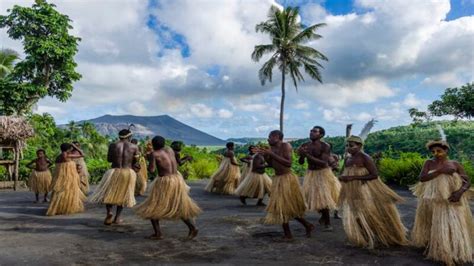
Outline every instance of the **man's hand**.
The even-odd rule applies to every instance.
[[[257,153],[264,154],[262,155],[267,155],[271,153],[272,152],[270,148],[256,147],[252,149],[252,152]]]
[[[447,199],[451,202],[459,202],[459,201],[463,194],[463,191],[462,190],[458,190],[454,192],[453,192],[449,198]]]
[[[355,180],[356,179],[352,176],[340,176],[339,180],[342,182],[347,182]]]
[[[444,165],[439,169],[437,169],[438,172],[444,174],[451,175],[456,172],[456,169],[450,165]]]
[[[308,147],[305,145],[301,145],[303,146],[300,146],[297,150],[298,155],[303,156],[308,154],[309,152]]]

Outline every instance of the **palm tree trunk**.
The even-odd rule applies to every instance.
[[[283,128],[284,112],[285,91],[285,71],[283,70],[282,73],[282,82],[281,87],[282,93],[281,97],[280,114],[280,131],[283,132]],[[285,69],[285,66],[282,68]]]

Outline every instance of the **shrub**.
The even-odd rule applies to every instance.
[[[426,158],[422,157],[419,153],[408,152],[406,153],[401,153],[396,157],[392,157],[393,155],[389,157],[386,155],[380,159],[378,167],[380,175],[383,180],[387,182],[393,182],[399,185],[404,186],[408,186],[414,184],[418,181],[418,177],[420,173]]]
[[[89,182],[92,184],[94,184],[99,183],[105,173],[110,167],[110,163],[103,159],[87,159],[86,161],[87,167],[90,175]]]

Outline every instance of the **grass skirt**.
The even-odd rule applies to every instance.
[[[224,157],[221,162],[219,167],[216,172],[212,175],[208,184],[205,189],[206,191],[210,192],[214,192],[224,194],[232,195],[237,187],[241,178],[239,166],[232,164],[230,158]]]
[[[136,173],[132,169],[128,168],[114,168],[108,170],[104,175],[100,183],[93,194],[90,199],[91,202],[96,203],[115,205],[126,207],[133,207],[136,203],[135,199],[134,194],[136,179]]]
[[[145,201],[136,207],[135,210],[137,215],[145,219],[167,219],[171,220],[182,219],[192,219],[198,215],[201,211],[200,207],[189,197],[189,189],[180,173],[177,174],[166,176],[156,178],[151,185],[151,189],[150,194]]]
[[[87,166],[85,162],[84,158],[80,157],[82,158],[77,158],[72,160],[77,164],[81,165],[81,174],[80,172],[81,189],[85,195],[86,194],[89,192],[89,181],[90,175],[88,171]]]
[[[50,191],[52,180],[52,176],[50,170],[43,171],[39,171],[33,170],[30,176],[29,180],[29,184],[30,190],[36,193],[45,194],[46,194]]]
[[[304,216],[306,208],[302,192],[300,186],[298,178],[295,174],[289,172],[288,174],[276,176],[273,179],[271,190],[271,196],[268,205],[266,209],[267,213],[265,220],[265,224],[279,224],[288,223],[291,219]]]
[[[144,157],[140,157],[139,161],[140,167],[140,169],[138,173],[137,174],[136,184],[135,191],[136,194],[139,195],[143,196],[145,194],[147,187],[148,174],[146,161]]]
[[[270,194],[272,184],[272,180],[268,177],[267,173],[261,174],[253,172],[250,172],[244,180],[239,185],[235,192],[236,195],[245,197],[263,199],[266,194]]]
[[[367,248],[372,249],[377,245],[387,246],[392,245],[407,245],[406,233],[406,229],[401,221],[400,216],[395,204],[403,201],[403,199],[387,186],[378,178],[373,180],[367,181],[356,180],[348,182],[342,182],[338,204],[343,213],[343,226],[349,241],[354,245]],[[342,175],[353,176],[364,176],[368,174],[368,169],[361,167],[346,167]]]
[[[329,167],[324,169],[316,170],[308,170],[306,173],[303,184],[303,192],[307,206],[309,211],[318,211],[324,209],[328,209],[335,210],[337,207],[337,203],[339,196],[341,185],[338,179],[333,173]]]
[[[252,159],[249,164],[245,163],[243,163],[241,173],[241,178],[240,183],[241,183],[246,179],[247,175],[251,173],[252,167]]]
[[[73,160],[68,162],[56,164],[56,175],[52,187],[52,196],[50,204],[46,214],[49,216],[63,214],[70,214],[84,211],[84,202],[86,198],[82,191],[80,189],[80,178],[76,168],[76,164]]]
[[[456,173],[452,175],[447,175],[443,174],[427,182],[420,182],[411,189],[418,198],[418,205],[413,229],[411,234],[413,245],[419,247],[426,247],[425,253],[427,258],[442,262],[449,265],[473,262],[474,222],[466,193],[464,193],[459,202],[455,203],[449,201],[450,194],[459,189],[462,185],[461,177]]]

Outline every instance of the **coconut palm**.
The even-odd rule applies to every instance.
[[[2,79],[8,75],[13,69],[14,65],[14,61],[18,60],[20,58],[19,57],[18,53],[13,50],[9,49],[1,49],[0,52],[0,79]]]
[[[251,56],[254,61],[258,62],[264,54],[272,53],[271,58],[263,64],[258,74],[263,86],[267,80],[271,83],[273,67],[277,66],[281,72],[282,77],[281,92],[282,90],[280,112],[280,130],[283,131],[284,106],[285,96],[285,76],[289,74],[296,89],[299,81],[305,81],[300,69],[302,68],[312,78],[317,80],[322,83],[322,78],[319,69],[324,67],[318,62],[318,59],[328,61],[327,57],[312,47],[301,45],[304,43],[313,40],[319,39],[323,36],[316,34],[316,30],[326,25],[324,22],[307,27],[303,26],[299,20],[299,9],[295,7],[288,7],[282,10],[275,6],[271,6],[268,16],[268,20],[260,23],[256,25],[256,31],[270,35],[272,43],[270,44],[256,45]]]

